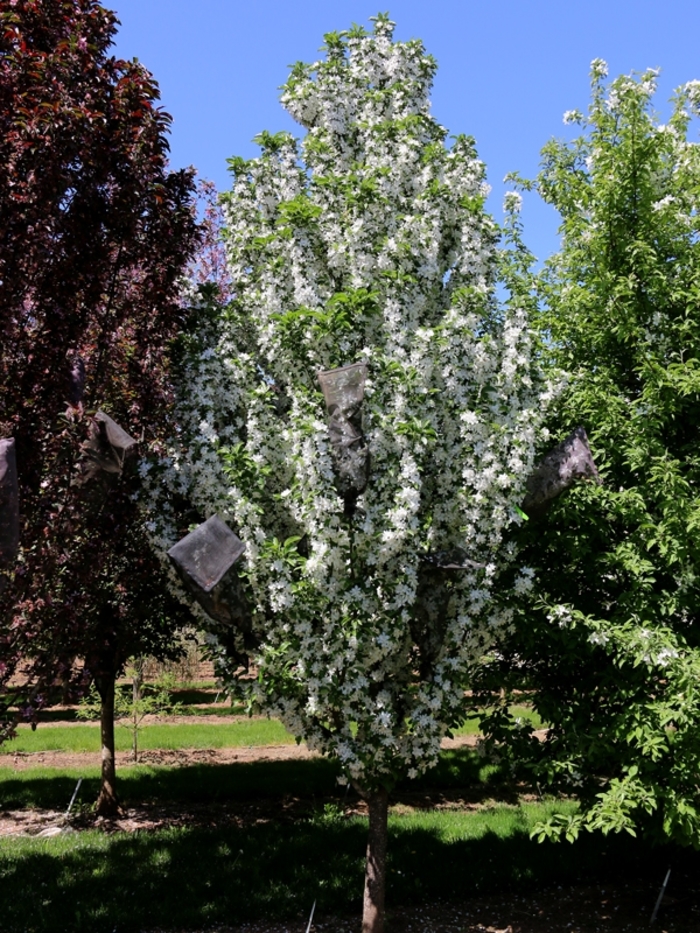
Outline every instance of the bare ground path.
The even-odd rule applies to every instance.
[[[139,763],[181,766],[196,763],[230,763],[235,761],[282,760],[319,757],[303,743],[298,745],[290,738],[289,743],[277,745],[258,745],[227,747],[215,749],[189,748],[174,750],[145,750],[139,753]],[[30,753],[18,751],[13,752],[10,744],[0,751],[0,767],[11,767],[16,770],[24,770],[36,767],[76,769],[95,766],[99,760],[97,754],[92,752],[64,752],[54,750]],[[159,717],[146,717],[143,724],[156,723],[188,724],[195,725],[209,723],[223,725],[238,720],[248,722],[250,717],[197,716]],[[479,737],[471,735],[442,740],[442,745],[445,749],[476,745]],[[116,751],[117,768],[134,765],[130,751]],[[40,729],[50,729],[54,726],[78,726],[86,723],[62,722],[41,724]]]

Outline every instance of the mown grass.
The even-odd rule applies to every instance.
[[[262,918],[285,918],[302,923],[315,899],[318,913],[352,914],[351,929],[360,908],[366,835],[364,819],[342,817],[342,805],[352,800],[338,786],[339,767],[324,759],[171,766],[138,765],[119,769],[118,786],[123,804],[222,805],[232,810],[265,800],[264,812],[274,814],[277,801],[298,798],[295,820],[216,828],[173,828],[147,833],[107,836],[93,830],[49,839],[8,837],[0,841],[0,929],[5,933],[82,933],[106,929],[130,933],[150,927],[188,929]],[[553,805],[492,806],[478,812],[396,812],[391,817],[389,901],[407,905],[423,899],[453,899],[538,880],[550,881],[568,877],[559,856],[538,857],[529,836],[530,826]],[[65,811],[79,777],[83,780],[76,808],[89,808],[99,791],[98,730],[94,725],[22,730],[19,737],[0,752],[55,750],[96,752],[95,766],[78,770],[41,768],[15,772],[8,757],[0,758],[0,809],[38,808]],[[149,725],[140,729],[141,748],[185,748],[275,744],[294,741],[275,720],[243,719],[227,723]],[[438,767],[418,781],[397,787],[401,791],[482,787],[501,794],[505,780],[498,767],[484,762],[471,747],[443,751]],[[131,737],[126,729],[117,731],[119,747],[128,749]],[[565,863],[579,873],[587,863],[578,856]],[[460,734],[476,732],[476,723],[466,723]]]
[[[243,812],[254,801],[265,801],[265,813],[274,814],[277,802],[298,798],[296,820],[217,829],[172,829],[111,838],[91,831],[49,839],[6,839],[0,842],[0,903],[22,884],[22,899],[2,911],[2,933],[49,933],[117,929],[125,933],[154,926],[186,929],[263,917],[295,917],[307,912],[315,899],[320,911],[356,913],[361,894],[366,825],[362,819],[342,818],[342,805],[353,801],[354,793],[338,787],[339,766],[325,758],[174,767],[141,766],[119,769],[119,789],[124,805],[141,802],[177,805],[216,804]],[[534,815],[517,815],[517,808],[499,807],[475,824],[457,814],[392,815],[392,829],[397,841],[393,882],[396,897],[403,898],[407,872],[414,873],[423,839],[433,839],[438,853],[458,842],[489,836],[505,839],[511,832],[525,832]],[[19,771],[0,767],[0,809],[37,808],[65,810],[79,776],[84,778],[77,806],[95,800],[99,783],[98,766],[80,771],[45,769]],[[411,787],[424,790],[437,783],[443,788],[498,782],[499,775],[468,747],[444,752],[439,767]],[[442,872],[432,870],[425,890],[432,890]],[[452,892],[458,891],[458,873],[454,871]],[[435,890],[448,891],[443,879]]]
[[[120,798],[125,806],[142,802],[153,803],[165,802],[182,804],[232,802],[268,797],[328,795],[337,792],[338,767],[325,759],[313,760],[294,760],[287,762],[257,762],[214,765],[202,764],[173,767],[147,765],[118,769],[118,787]],[[99,787],[99,765],[90,768],[53,770],[39,768],[13,772],[9,769],[0,769],[0,805],[4,810],[29,808],[66,809],[79,777],[83,779],[79,801],[90,803],[96,799]]]
[[[285,918],[302,926],[313,901],[317,900],[317,919],[328,913],[353,916],[347,927],[354,930],[361,903],[366,824],[362,818],[342,819],[322,813],[294,823],[269,822],[251,826],[204,829],[182,828],[111,837],[95,832],[49,839],[5,839],[0,845],[0,896],[3,933],[86,933],[98,930],[118,930],[123,933],[147,929],[196,929],[262,918]],[[574,845],[535,844],[528,838],[532,824],[551,811],[551,805],[529,804],[512,807],[497,806],[474,813],[433,812],[390,817],[388,905],[407,905],[435,900],[464,900],[472,896],[603,877],[612,882],[623,871],[640,876],[650,853],[633,839],[586,836]]]
[[[266,745],[293,744],[295,740],[276,719],[241,717],[231,720],[231,710],[226,710],[221,713],[229,717],[228,722],[192,724],[172,722],[139,726],[139,746],[141,750],[191,748],[217,748]],[[44,751],[87,752],[98,752],[100,747],[99,728],[96,724],[40,727],[33,731],[27,726],[19,726],[17,738],[0,745],[0,757],[16,752],[31,753]],[[127,724],[119,723],[115,733],[117,750],[125,751],[131,749],[132,735]],[[477,719],[470,719],[452,733],[456,736],[462,736],[479,734]],[[538,727],[542,723],[528,707],[513,707],[514,714],[530,720]]]
[[[295,740],[276,719],[244,717],[230,722],[191,724],[175,722],[140,726],[138,740],[140,749],[215,748],[287,744],[293,744]],[[27,753],[45,751],[88,752],[99,752],[100,746],[99,725],[82,725],[39,727],[33,732],[28,726],[19,726],[17,738],[0,745],[0,756],[21,752]],[[115,731],[116,750],[127,750],[131,748],[132,734],[127,726],[118,725]]]
[[[6,837],[0,841],[0,929],[5,933],[86,933],[105,930],[129,933],[149,929],[200,929],[264,918],[286,919],[303,930],[313,900],[317,901],[317,920],[329,914],[351,917],[338,933],[356,929],[362,892],[366,820],[343,816],[343,805],[352,802],[354,793],[337,786],[338,766],[322,758],[174,767],[139,766],[119,770],[119,788],[123,803],[169,803],[175,810],[198,804],[218,804],[231,814],[245,813],[256,800],[267,819],[217,825],[214,808],[211,828],[181,827],[142,833],[107,835],[92,830],[48,839]],[[669,858],[630,838],[586,836],[573,845],[536,844],[528,837],[533,824],[554,810],[571,810],[573,802],[491,803],[475,811],[416,811],[402,804],[390,817],[388,904],[407,905],[443,900],[462,901],[476,895],[597,879],[613,882],[622,872],[638,878]],[[20,771],[0,767],[0,809],[66,808],[78,777],[84,778],[77,806],[93,802],[98,791],[98,766],[83,771],[43,769]],[[443,751],[438,767],[420,780],[396,788],[395,799],[407,790],[479,789],[503,798],[509,785],[497,766],[486,764],[471,747]],[[278,805],[298,797],[293,818],[274,819]]]
[[[511,714],[515,717],[528,721],[537,729],[542,728],[543,724],[541,719],[537,713],[529,707],[521,705],[517,705],[510,708]],[[456,736],[476,735],[480,733],[478,717],[468,718],[459,728],[453,730],[452,734]]]

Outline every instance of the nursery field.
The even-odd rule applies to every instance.
[[[298,746],[276,721],[237,716],[221,704],[186,708],[182,714],[140,727],[140,763],[131,763],[129,730],[118,728],[121,816],[114,820],[95,819],[91,809],[100,780],[96,726],[75,723],[72,710],[55,713],[34,732],[22,729],[18,738],[0,750],[0,896],[3,933],[57,933],[61,931],[229,931],[233,933],[305,933],[315,903],[311,931],[356,932],[362,892],[366,823],[364,804],[354,792],[337,785],[338,767]],[[530,828],[548,812],[575,807],[572,801],[540,800],[477,755],[474,724],[467,724],[444,748],[439,768],[423,779],[398,786],[391,799],[388,896],[388,933],[496,933],[638,931],[648,925],[666,870],[673,868],[655,928],[672,933],[700,930],[698,857],[681,851],[650,848],[629,837],[585,837],[573,845],[539,844],[529,839]],[[65,814],[79,778],[82,782],[69,816]]]

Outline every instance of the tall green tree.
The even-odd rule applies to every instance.
[[[141,64],[110,56],[117,18],[94,0],[18,0],[0,6],[0,437],[14,438],[21,507],[20,552],[14,565],[4,559],[7,584],[0,595],[0,705],[6,733],[14,726],[9,707],[18,702],[26,719],[33,720],[37,709],[51,701],[56,684],[69,691],[94,679],[103,701],[103,779],[99,805],[103,813],[115,808],[113,710],[114,682],[129,657],[140,652],[168,652],[179,611],[163,586],[160,564],[150,551],[135,500],[140,481],[135,458],[111,450],[104,420],[94,418],[100,408],[140,443],[141,451],[155,450],[169,427],[169,346],[187,314],[179,301],[179,279],[198,242],[191,171],[170,172],[167,163],[169,116],[158,107],[159,87]],[[88,454],[95,469],[84,471]]]
[[[572,110],[564,122],[581,125],[581,135],[572,141],[553,140],[544,148],[541,172],[531,186],[560,213],[562,245],[537,278],[544,352],[553,367],[569,375],[551,429],[562,436],[581,423],[588,432],[603,485],[583,484],[554,504],[544,519],[525,529],[526,559],[536,570],[538,602],[528,605],[504,658],[490,665],[490,674],[533,688],[536,707],[551,727],[546,743],[533,742],[527,728],[510,726],[513,753],[529,750],[540,779],[581,796],[583,808],[577,816],[542,829],[574,836],[582,827],[636,831],[634,827],[696,845],[700,842],[700,799],[697,776],[700,747],[700,446],[700,149],[687,135],[700,101],[700,81],[678,89],[668,123],[661,125],[652,108],[656,72],[606,82],[607,66],[598,59],[592,64],[592,100],[587,116]],[[497,735],[504,739],[502,709],[490,719]]]

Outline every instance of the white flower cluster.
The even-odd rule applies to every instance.
[[[379,16],[372,35],[357,30],[328,41],[326,60],[295,68],[281,98],[287,110],[309,131],[300,145],[289,135],[261,135],[261,157],[234,163],[235,183],[225,202],[227,251],[235,299],[215,316],[204,313],[201,333],[192,345],[181,389],[179,434],[167,459],[150,472],[154,539],[165,550],[182,534],[173,503],[182,495],[205,517],[218,513],[247,545],[241,573],[254,631],[259,639],[257,700],[311,747],[338,757],[348,777],[367,785],[401,774],[417,775],[435,762],[442,736],[458,719],[471,666],[511,621],[501,569],[515,554],[503,541],[531,467],[540,428],[543,392],[533,363],[526,313],[514,302],[499,306],[495,290],[497,229],[482,207],[488,188],[471,140],[460,137],[447,149],[445,130],[430,117],[428,95],[436,66],[419,42],[393,43],[393,23]],[[357,362],[367,364],[362,427],[369,450],[369,481],[349,513],[336,489],[337,474],[317,372]],[[462,568],[441,569],[425,557],[455,551],[466,556]],[[514,574],[513,599],[532,586],[532,571],[526,568]]]
[[[578,110],[569,110],[564,113],[563,117],[563,121],[565,125],[581,122],[583,118],[581,112]]]
[[[564,605],[559,604],[552,607],[547,617],[548,621],[553,624],[557,624],[561,628],[566,628],[573,623],[573,615],[571,609]]]
[[[600,80],[608,75],[608,65],[603,59],[597,58],[592,60],[590,65],[592,78]]]
[[[507,213],[519,213],[522,209],[522,195],[516,191],[509,191],[504,194],[503,210]]]
[[[696,79],[686,83],[682,89],[684,92],[691,110],[694,115],[700,115],[700,81]]]

